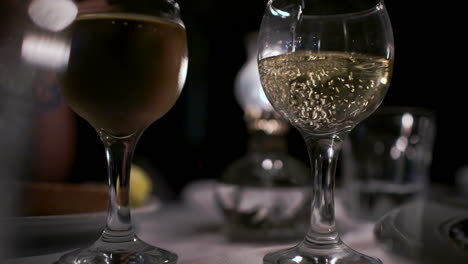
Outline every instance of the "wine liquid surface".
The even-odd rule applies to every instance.
[[[79,115],[88,121],[97,129],[101,129],[113,135],[120,136],[125,136],[145,128],[157,119],[164,115],[174,104],[178,98],[185,80],[187,61],[186,39],[185,30],[182,26],[156,18],[144,16],[117,14],[96,14],[79,17],[71,29],[72,42],[68,68],[60,77],[60,89],[70,107]]]
[[[323,134],[349,129],[372,113],[381,103],[387,91],[390,81],[393,61],[384,58],[355,54],[332,52],[319,53],[305,52],[297,52],[267,58],[259,61],[259,69],[262,85],[268,98],[275,109],[294,125],[308,130],[314,133]]]

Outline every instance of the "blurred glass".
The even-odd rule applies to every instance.
[[[21,60],[21,45],[25,31],[32,26],[28,22],[26,11],[27,7],[25,1],[3,0],[0,4],[0,136],[0,146],[1,150],[0,155],[0,219],[14,214],[18,203],[19,189],[16,182],[28,175],[31,146],[31,139],[33,124],[35,100],[33,89],[35,79],[37,75],[37,69]],[[10,254],[16,248],[10,239],[7,244],[8,236],[13,234],[14,230],[8,226],[0,225],[0,259]]]
[[[310,213],[310,195],[308,191],[311,185],[311,178],[308,173],[308,168],[301,162],[288,154],[285,136],[289,129],[289,125],[272,107],[265,95],[260,82],[257,65],[257,33],[251,33],[246,36],[247,60],[238,73],[235,84],[236,99],[244,111],[244,117],[249,135],[247,153],[227,167],[219,179],[219,183],[216,187],[216,200],[225,218],[224,231],[227,237],[232,240],[259,241],[294,239],[302,237],[308,228]]]
[[[417,198],[424,194],[428,185],[436,126],[434,114],[430,110],[410,107],[381,107],[376,113],[356,127],[349,135],[349,139],[344,142],[342,157],[342,178],[343,200],[345,206],[354,218],[364,220],[376,220],[395,207],[412,199]]]
[[[452,189],[451,191],[443,196],[426,197],[423,199],[417,199],[409,202],[393,210],[380,219],[375,225],[374,229],[374,233],[376,241],[389,252],[410,259],[411,263],[424,264],[435,264],[446,263],[455,264],[468,263],[468,204],[466,200],[461,197],[456,198],[451,194],[456,190]]]

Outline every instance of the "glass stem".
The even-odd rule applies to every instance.
[[[131,222],[130,201],[130,172],[133,155],[135,147],[141,133],[136,133],[126,137],[115,137],[103,131],[98,131],[105,148],[108,168],[109,186],[109,205],[107,219],[107,224],[101,238],[102,241],[111,243],[128,242],[134,239],[135,233]]]
[[[342,138],[338,135],[319,136],[313,135],[307,135],[303,133],[304,138],[306,142],[310,158],[313,180],[313,185],[310,228],[305,239],[304,243],[308,244],[312,244],[316,246],[323,246],[335,244],[340,241],[338,233],[336,229],[335,221],[334,202],[334,196],[335,174],[338,156],[342,146]]]

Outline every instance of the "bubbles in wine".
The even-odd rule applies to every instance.
[[[303,52],[297,52],[272,57],[264,59],[259,62],[259,69],[263,87],[269,100],[276,109],[294,125],[307,128],[320,133],[334,132],[350,127],[374,111],[381,102],[387,90],[391,73],[391,61],[387,59],[359,54],[355,54],[332,52],[321,53]]]

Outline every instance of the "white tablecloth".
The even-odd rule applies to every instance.
[[[158,210],[140,217],[135,221],[138,228],[138,234],[141,239],[149,243],[176,253],[179,257],[178,264],[260,264],[264,255],[269,252],[279,249],[293,246],[295,243],[284,244],[280,243],[263,244],[255,243],[233,243],[226,239],[221,232],[222,218],[213,201],[207,184],[197,184],[189,187],[184,194],[184,202],[164,205]],[[355,249],[363,253],[379,258],[386,264],[410,264],[404,260],[387,254],[373,239],[373,224],[369,223],[350,224],[345,228],[353,229],[342,234],[342,240]],[[64,251],[52,254],[12,259],[8,260],[8,264],[30,264],[53,263]],[[337,207],[337,218],[344,217],[340,214],[341,209]]]

